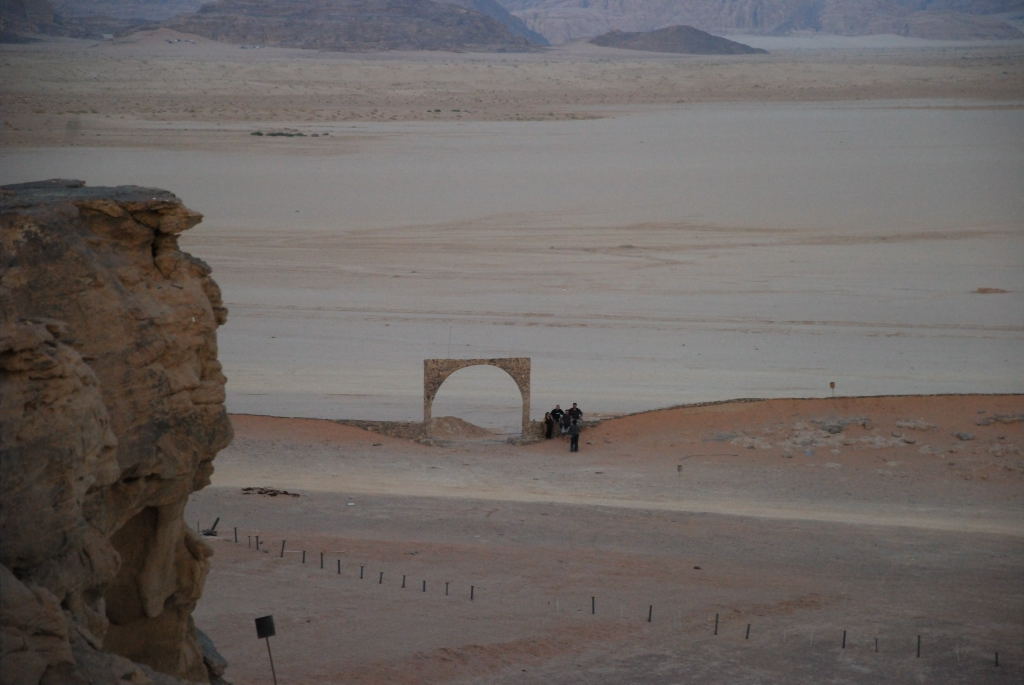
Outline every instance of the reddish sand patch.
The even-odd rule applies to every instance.
[[[971,395],[748,401],[669,409],[608,420],[585,430],[578,454],[559,438],[525,446],[472,440],[435,446],[389,438],[334,422],[235,416],[236,442],[218,457],[213,486],[195,494],[187,516],[199,523],[222,517],[210,578],[196,618],[232,664],[227,674],[237,682],[269,683],[265,649],[252,635],[252,617],[273,613],[278,624],[274,656],[282,683],[824,682],[1018,683],[1024,675],[1024,584],[1024,396]],[[241,493],[241,486],[284,487],[302,497],[250,497]],[[917,634],[926,646],[920,659],[914,653]],[[251,548],[258,534],[263,554]]]

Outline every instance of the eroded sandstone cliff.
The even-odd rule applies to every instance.
[[[188,494],[208,484],[214,455],[232,439],[214,333],[227,316],[208,266],[178,249],[178,235],[202,219],[168,192],[138,187],[88,188],[78,181],[53,181],[0,188],[0,588],[0,684],[210,682],[211,676],[191,618],[207,572],[210,550],[182,521]]]

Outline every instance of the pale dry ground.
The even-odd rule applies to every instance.
[[[585,430],[580,453],[570,454],[562,438],[521,447],[476,440],[429,447],[327,421],[235,416],[236,441],[218,457],[212,486],[194,495],[186,516],[204,525],[221,516],[212,569],[196,618],[232,664],[228,673],[239,683],[270,683],[265,645],[256,639],[252,619],[269,613],[275,616],[274,659],[281,683],[1012,683],[1024,676],[1024,489],[1024,400],[1019,396],[945,396],[739,402],[659,411],[610,420]],[[247,486],[285,488],[300,497],[244,495]],[[265,555],[246,547],[259,534]],[[241,544],[230,542],[237,525]]]
[[[716,57],[663,55],[574,44],[537,53],[514,54],[392,53],[358,55],[272,48],[247,49],[160,29],[109,42],[51,41],[40,44],[0,46],[0,95],[4,103],[0,145],[149,145],[224,146],[224,124],[290,125],[349,121],[556,120],[608,115],[592,108],[710,102],[791,102],[914,99],[996,100],[1017,107],[1024,96],[1024,42],[957,46],[908,41],[909,48],[783,50],[769,55]],[[195,42],[167,43],[182,36]]]
[[[749,396],[821,396],[834,380],[843,394],[1019,392],[1024,374],[1024,195],[1019,192],[1024,172],[1024,51],[1020,44],[857,47],[857,41],[736,58],[670,56],[576,46],[526,55],[414,54],[349,55],[168,42],[166,33],[101,44],[72,41],[1,47],[0,183],[70,175],[99,186],[132,183],[170,189],[207,218],[183,238],[183,247],[210,263],[232,314],[219,335],[231,412],[387,420],[417,420],[421,415],[421,363],[427,357],[530,356],[533,360],[533,418],[555,402],[581,401],[591,414],[615,414],[702,400]],[[462,370],[442,387],[437,411],[512,431],[520,416],[515,385],[492,368]],[[255,130],[306,134],[292,137],[252,136]]]

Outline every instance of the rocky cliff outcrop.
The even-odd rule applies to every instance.
[[[640,32],[676,25],[688,25],[717,34],[782,34],[798,31],[807,31],[846,35],[861,35],[886,33],[925,38],[964,39],[1013,39],[1024,35],[1007,18],[1024,12],[1019,0],[652,0],[499,0],[503,6],[554,44],[594,36],[614,30]]]
[[[138,187],[87,188],[80,182],[53,181],[0,188],[0,603],[0,682],[5,685],[210,682],[211,677],[191,617],[207,572],[210,549],[184,525],[182,513],[190,493],[208,484],[214,455],[231,440],[231,430],[224,407],[224,379],[217,357],[215,330],[227,316],[208,266],[178,249],[178,235],[202,219],[168,192]]]
[[[224,42],[338,51],[414,50],[466,50],[499,51],[528,50],[531,43],[491,17],[471,9],[429,0],[217,0],[203,6],[195,13],[181,17],[166,24],[169,28]]]
[[[550,43],[540,34],[528,28],[524,22],[510,13],[496,0],[438,0],[446,4],[452,4],[482,13],[500,22],[514,34],[524,38],[534,45],[545,46]]]
[[[635,50],[687,54],[714,54],[721,55],[744,54],[763,54],[767,51],[733,41],[687,26],[674,26],[647,32],[632,32],[614,31],[595,38],[589,42],[597,45]]]
[[[48,0],[0,0],[0,42],[16,42],[20,36],[39,34],[58,34],[62,33],[62,28],[51,4]]]

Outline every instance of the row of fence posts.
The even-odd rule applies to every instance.
[[[259,535],[248,535],[248,545],[251,549],[255,539],[255,550],[260,552],[261,541]],[[921,658],[922,648],[922,635],[918,634],[916,638],[916,658]],[[714,618],[713,635],[719,635],[720,619],[720,614],[716,613]],[[597,596],[591,596],[591,614],[596,616],[597,604]],[[847,630],[843,629],[841,640],[841,649],[847,649]],[[647,622],[652,624],[654,605],[650,604],[648,608]],[[744,639],[749,641],[753,624],[748,623],[745,630]],[[994,667],[1000,667],[1000,652],[994,651]],[[286,540],[282,539],[279,556],[283,559],[286,549]],[[470,585],[469,597],[470,601],[475,601],[475,585]],[[325,558],[324,552],[320,552],[320,568],[324,570]],[[444,586],[444,595],[449,597],[449,589],[450,581],[445,581]],[[874,652],[879,652],[879,637],[874,637]],[[364,579],[365,565],[359,565],[359,578]],[[384,571],[380,571],[378,575],[378,584],[383,584],[384,576]],[[238,527],[233,528],[234,542],[238,544]],[[421,589],[423,593],[427,593],[427,580],[422,580]],[[407,575],[402,575],[401,587],[406,588]],[[302,563],[306,564],[306,550],[301,550]],[[341,560],[337,559],[337,574],[341,575]],[[197,521],[197,532],[200,527]],[[215,530],[216,523],[211,530]]]

